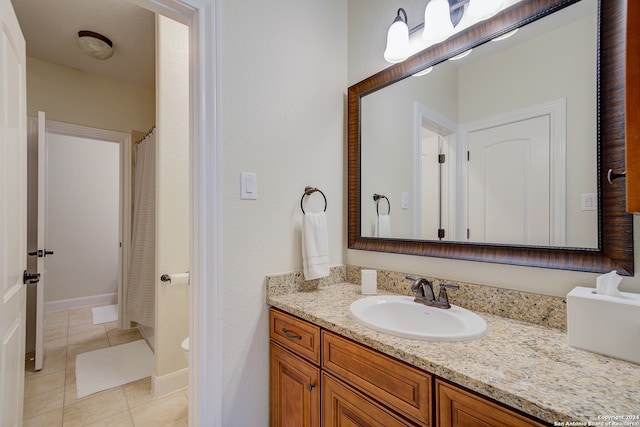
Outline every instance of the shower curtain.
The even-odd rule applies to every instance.
[[[156,132],[154,128],[144,139],[135,146],[134,204],[129,279],[127,294],[127,313],[130,320],[146,326],[154,327],[155,321],[155,246],[156,241],[155,220],[156,178]]]

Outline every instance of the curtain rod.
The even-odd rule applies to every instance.
[[[146,132],[142,138],[135,143],[136,144],[138,144],[145,140],[148,137],[155,131],[156,127],[156,125],[153,126],[153,127]]]

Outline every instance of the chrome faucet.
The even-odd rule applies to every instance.
[[[459,285],[455,284],[441,283],[438,298],[436,299],[431,282],[424,278],[414,278],[406,275],[406,279],[412,281],[411,289],[416,295],[414,301],[415,302],[438,308],[447,309],[451,308],[446,289],[459,289]]]

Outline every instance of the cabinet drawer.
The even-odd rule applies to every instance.
[[[541,427],[545,425],[535,421],[470,392],[440,380],[436,380],[437,427],[477,426],[496,427]]]
[[[417,369],[390,357],[331,333],[323,330],[323,355],[322,368],[342,379],[356,388],[374,397],[383,404],[422,426],[430,426],[432,418],[431,392],[432,376],[423,371]]]
[[[327,374],[323,372],[322,377],[322,423],[323,427],[342,426],[392,427],[408,426],[411,425],[395,414],[386,410],[376,402]]]
[[[286,348],[318,365],[320,362],[320,328],[303,320],[272,308],[270,311],[270,336],[272,340],[279,343]]]

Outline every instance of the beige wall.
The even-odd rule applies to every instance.
[[[347,250],[346,263],[456,280],[559,296],[564,296],[575,286],[595,286],[596,274],[485,263],[468,262],[455,260],[361,251]],[[382,57],[387,29],[396,13],[398,7],[403,7],[401,0],[388,1],[378,0],[348,0],[349,14],[349,55],[348,62],[349,86],[387,67]],[[625,278],[619,288],[635,292],[640,292],[640,279],[637,277]],[[640,255],[640,247],[635,243],[636,265]],[[414,22],[409,24],[410,27],[417,25],[413,14]],[[584,125],[591,127],[591,122]]]
[[[189,271],[190,261],[190,248],[189,121],[189,91],[188,28],[184,25],[158,15],[156,24],[157,40],[156,62],[158,105],[156,184],[157,188],[156,207],[156,264],[155,361],[153,385],[155,395],[162,395],[187,385],[187,372],[178,372],[187,367],[180,345],[183,339],[189,335],[189,285],[173,285],[159,281],[162,274],[181,273]]]
[[[47,120],[56,121],[128,133],[132,130],[146,131],[155,124],[155,97],[154,90],[126,84],[81,71],[33,58],[27,58],[27,116],[36,118],[38,110],[47,113]]]
[[[223,320],[224,375],[223,426],[268,426],[269,333],[268,328],[268,307],[265,303],[265,274],[302,270],[300,200],[306,185],[318,186],[328,199],[329,255],[331,265],[343,263],[344,227],[343,156],[346,124],[344,108],[347,84],[347,13],[345,0],[333,0],[297,2],[278,0],[268,2],[221,0],[220,112],[223,167],[223,312],[219,314]],[[240,200],[240,175],[241,171],[257,173],[258,200]]]

